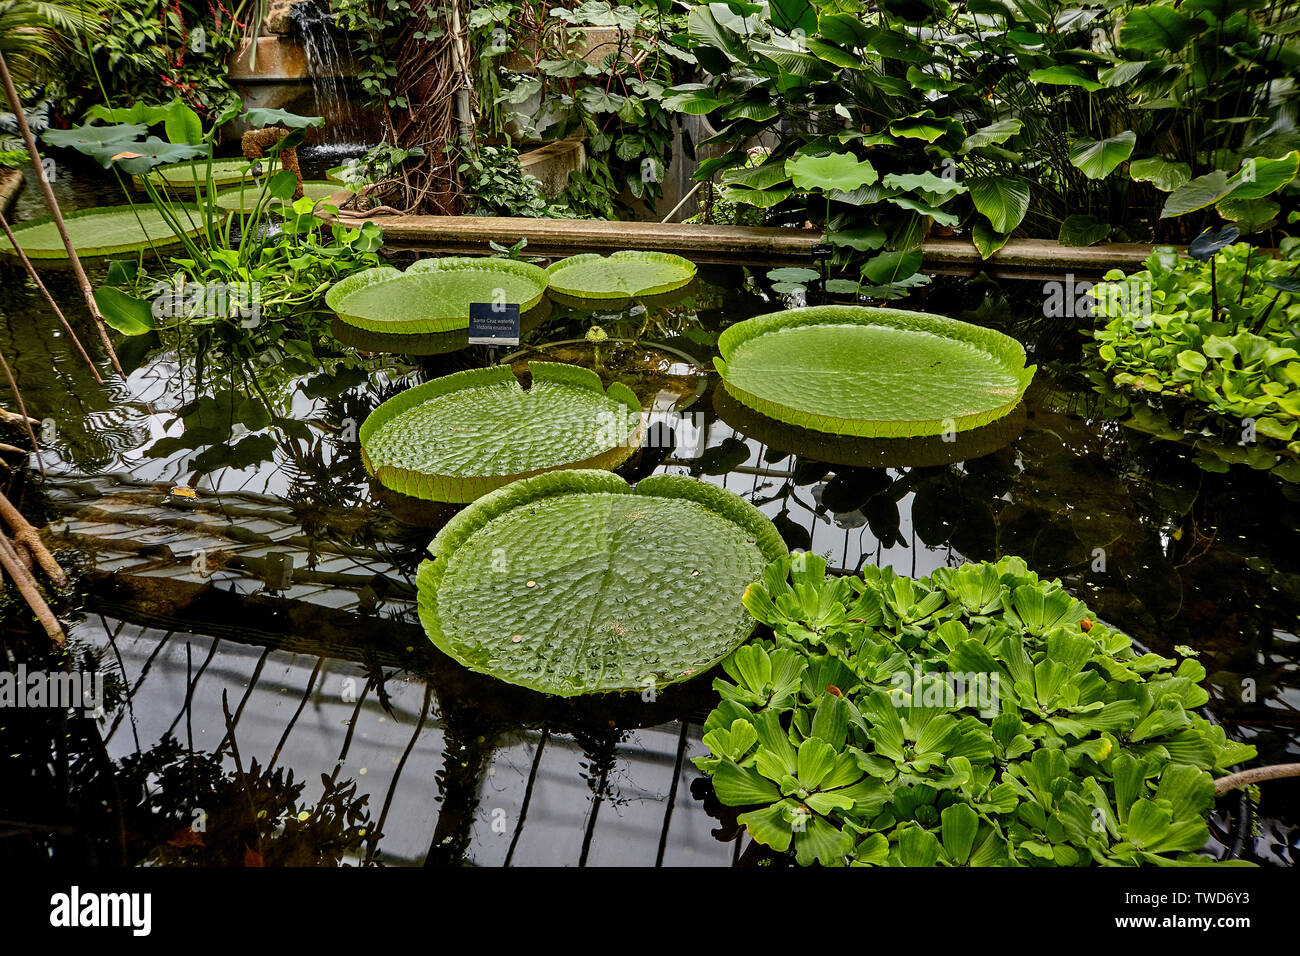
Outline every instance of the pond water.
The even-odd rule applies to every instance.
[[[98,659],[115,691],[96,743],[73,736],[73,778],[111,810],[83,817],[84,836],[55,841],[56,853],[75,860],[234,863],[328,861],[419,864],[733,864],[752,855],[692,764],[712,698],[708,676],[670,689],[655,699],[552,701],[469,673],[431,648],[415,615],[413,576],[425,545],[452,511],[378,496],[362,467],[354,429],[381,400],[436,375],[517,357],[476,345],[418,359],[375,354],[296,376],[266,355],[254,381],[225,382],[234,392],[258,390],[287,418],[306,426],[245,448],[239,459],[178,449],[154,458],[155,442],[180,433],[175,412],[191,399],[196,359],[183,342],[136,340],[121,348],[130,375],[99,387],[76,360],[32,287],[12,271],[0,282],[0,341],[32,414],[44,420],[41,453],[48,480],[20,488],[25,504],[46,511],[58,544],[79,561],[86,594],[70,633],[78,652]],[[1021,410],[974,442],[881,447],[795,436],[736,407],[708,373],[720,331],[736,321],[791,304],[762,290],[763,267],[703,267],[690,294],[670,304],[591,313],[557,304],[525,333],[523,353],[592,363],[658,402],[648,445],[620,471],[630,479],[661,471],[699,476],[747,497],[772,518],[790,545],[822,553],[839,570],[876,563],[916,577],[940,567],[1016,553],[1044,577],[1058,576],[1105,620],[1160,654],[1190,647],[1209,671],[1210,711],[1235,736],[1258,745],[1261,764],[1300,759],[1300,560],[1294,487],[1239,464],[1212,471],[1193,449],[1124,425],[1082,368],[1078,320],[1043,320],[1041,284],[943,278],[901,303],[992,326],[1022,340],[1040,369]],[[1234,800],[1221,800],[1224,840],[1255,861],[1291,866],[1300,848],[1300,784],[1267,783],[1253,833],[1241,827]],[[0,731],[0,779],[21,781],[0,800],[6,819],[39,819],[41,806],[67,797],[67,777],[42,772],[40,726],[19,721]],[[281,834],[255,849],[242,840],[241,777],[280,799],[285,813]],[[115,199],[113,190],[69,182],[59,190],[69,209]],[[68,275],[49,279],[74,323],[87,324]],[[599,353],[583,340],[594,324],[609,336]],[[29,189],[15,216],[42,212]],[[119,765],[113,785],[95,764],[103,758]],[[11,839],[8,854],[47,852]]]

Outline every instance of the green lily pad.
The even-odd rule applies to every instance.
[[[91,258],[131,253],[174,245],[180,241],[168,224],[154,207],[147,205],[95,207],[63,214],[70,238],[80,257]],[[12,231],[22,249],[29,258],[48,262],[68,261],[67,253],[52,218],[47,216],[12,225]],[[193,226],[186,231],[193,236],[202,230],[202,213],[197,207],[180,206],[182,222]],[[0,256],[14,257],[13,247],[6,237],[0,237]]]
[[[561,468],[610,469],[618,467],[639,447],[642,438],[641,403],[627,386],[614,382],[606,393],[596,372],[563,363],[533,362],[528,365],[532,385],[525,390],[510,367],[500,366],[456,372],[411,389],[381,404],[364,422],[359,433],[366,468],[385,487],[409,496],[444,502],[469,502],[513,480]]]
[[[508,259],[447,257],[419,260],[404,272],[387,266],[360,271],[333,285],[326,293],[326,303],[343,322],[371,332],[406,334],[444,332],[468,327],[470,303],[494,303],[519,304],[522,313],[540,302],[547,285],[546,271],[529,263]]]
[[[696,274],[696,265],[679,256],[657,252],[619,251],[607,257],[596,253],[572,256],[555,263],[546,270],[550,289],[555,293],[582,299],[615,299],[668,293],[690,283]]]
[[[433,333],[398,334],[368,331],[345,323],[336,316],[331,321],[330,334],[345,346],[364,352],[389,353],[410,356],[434,356],[469,348],[468,327]],[[553,308],[548,298],[544,297],[535,306],[521,315],[520,328],[522,334],[539,326],[553,314]]]
[[[768,417],[741,403],[724,389],[716,389],[713,394],[714,411],[725,424],[746,437],[813,461],[864,468],[902,468],[943,466],[977,459],[1002,449],[1016,440],[1024,430],[1027,418],[1023,402],[1006,415],[980,427],[959,431],[951,436],[942,435],[896,438],[873,438],[836,434],[793,426]]]
[[[204,158],[158,166],[146,175],[155,186],[163,184],[172,189],[189,189],[206,184],[207,162]],[[243,157],[213,160],[211,168],[214,186],[219,187],[233,186],[245,181],[251,181],[253,162]],[[137,185],[142,185],[142,177],[138,175],[134,177]]]
[[[1025,351],[1018,341],[992,330],[929,313],[851,306],[821,306],[759,316],[729,327],[719,338],[720,357],[714,360],[727,391],[744,404],[780,422],[830,433],[866,437],[904,437],[936,435],[979,427],[1006,415],[1016,406],[1032,378],[1035,366],[1025,366]]]
[[[264,210],[280,205],[280,201],[263,191],[263,183],[254,183],[251,179],[220,193],[213,199],[217,206],[229,212],[248,214],[254,212],[260,198]],[[304,181],[303,186],[304,196],[316,200],[324,199],[341,191],[342,187],[338,183],[329,181]]]
[[[430,545],[431,558],[420,565],[417,580],[420,618],[433,644],[468,668],[520,686],[563,697],[663,687],[705,672],[748,638],[754,624],[740,601],[747,585],[758,578],[766,562],[788,552],[774,525],[756,508],[725,489],[683,476],[660,475],[644,479],[632,490],[621,478],[603,471],[575,470],[541,475],[510,484],[487,495],[451,519]]]

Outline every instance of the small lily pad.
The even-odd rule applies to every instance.
[[[147,174],[151,183],[175,189],[192,189],[197,186],[205,186],[208,167],[206,157],[158,166]],[[212,160],[211,173],[214,187],[234,186],[244,181],[252,181],[253,162],[243,157]],[[138,175],[134,178],[138,186],[143,178]]]
[[[666,253],[654,252],[620,251],[608,256],[593,253],[573,256],[555,263],[546,270],[550,289],[556,293],[581,299],[615,299],[664,294],[685,286],[695,278],[696,266],[682,257]]]
[[[246,180],[235,187],[219,193],[214,200],[217,206],[229,212],[248,214],[254,212],[260,200],[263,210],[273,210],[282,203],[262,188],[263,184]],[[304,196],[316,200],[324,199],[341,191],[342,187],[338,183],[329,181],[306,181],[302,184]]]
[[[546,288],[546,272],[537,266],[520,261],[494,258],[447,257],[419,260],[404,272],[387,266],[360,271],[333,285],[326,294],[326,303],[344,323],[372,332],[411,334],[445,332],[469,327],[470,303],[518,304],[522,313],[541,301]]]

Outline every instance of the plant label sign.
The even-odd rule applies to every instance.
[[[520,342],[520,306],[516,303],[470,303],[469,344],[498,345],[518,346]]]

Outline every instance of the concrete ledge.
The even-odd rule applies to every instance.
[[[520,155],[519,160],[521,171],[539,180],[544,194],[549,197],[558,196],[566,187],[571,173],[585,169],[587,162],[583,135],[579,135],[550,143]]]
[[[489,240],[505,246],[526,238],[528,252],[544,255],[567,255],[575,252],[638,249],[679,253],[700,262],[808,262],[821,239],[821,232],[783,228],[592,220],[557,220],[493,217],[377,216],[370,220],[380,226],[390,247],[442,253],[489,253]],[[980,271],[1031,278],[1057,278],[1066,272],[1100,273],[1112,268],[1137,269],[1153,248],[1144,244],[1107,244],[1088,247],[1062,246],[1051,240],[1013,240],[986,261],[969,241],[961,239],[934,239],[923,243],[926,271],[963,274]],[[331,197],[336,206],[351,196],[347,192]],[[360,221],[344,213],[341,218],[344,223]]]

